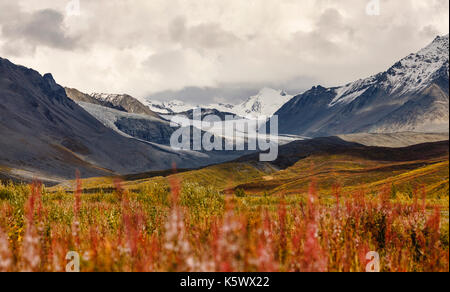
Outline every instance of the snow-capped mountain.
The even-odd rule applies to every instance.
[[[367,78],[356,81],[340,87],[328,88],[317,86],[306,92],[295,97],[281,108],[277,113],[280,118],[280,129],[281,133],[311,136],[321,136],[361,132],[388,132],[411,131],[448,132],[449,118],[448,110],[449,106],[449,35],[442,37],[438,37],[429,45],[415,54],[411,54],[398,62],[386,71]]]
[[[250,118],[254,118],[260,116],[272,117],[282,106],[290,100],[293,96],[288,94],[282,90],[276,90],[269,88],[264,88],[256,95],[251,97],[244,102],[232,108],[231,111],[236,114],[240,116]]]
[[[179,100],[175,100],[163,102],[159,101],[151,100],[147,100],[143,103],[153,111],[162,114],[171,114],[185,112],[191,110],[196,107],[198,106],[190,104],[189,104]]]
[[[333,89],[336,95],[329,105],[334,106],[340,103],[349,104],[363,94],[367,89],[376,84],[386,90],[386,94],[399,95],[405,95],[421,91],[431,84],[441,69],[448,72],[449,48],[448,35],[443,37],[438,37],[428,46],[414,54],[411,54],[398,62],[387,71],[370,77],[366,79],[362,79],[344,86]]]
[[[225,104],[221,103],[217,104],[202,105],[198,104],[196,105],[178,100],[166,101],[165,102],[152,100],[147,100],[144,104],[148,106],[152,111],[162,114],[172,114],[183,113],[188,112],[196,108],[213,109],[222,112],[233,113],[232,110],[235,106],[230,104]]]
[[[174,100],[169,102],[162,102],[149,100],[144,103],[153,111],[162,114],[170,114],[188,112],[194,108],[199,107],[206,109],[216,110],[223,113],[229,113],[248,118],[255,118],[259,116],[265,116],[270,117],[287,102],[294,97],[281,90],[277,90],[269,88],[264,88],[256,95],[249,98],[242,103],[236,105],[220,103],[215,104],[197,105],[189,104],[178,100]]]

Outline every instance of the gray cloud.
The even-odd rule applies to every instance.
[[[18,55],[33,52],[39,46],[44,46],[59,49],[68,50],[72,50],[77,47],[79,38],[68,36],[63,25],[64,17],[62,13],[51,9],[44,9],[30,13],[24,12],[18,7],[12,4],[2,5],[2,11],[8,11],[8,17],[3,18],[3,13],[1,24],[2,38],[6,39],[5,50]]]
[[[180,100],[190,101],[190,102],[195,104],[224,103],[236,103],[247,97],[255,95],[258,91],[253,85],[247,85],[247,87],[243,85],[225,85],[219,88],[203,87],[204,88],[196,87],[186,87],[178,91],[171,90],[159,92],[148,97],[157,100],[165,100],[169,97]]]
[[[207,23],[203,23],[188,27],[186,23],[186,19],[183,17],[177,17],[169,24],[169,33],[172,40],[187,48],[206,49],[210,49],[224,47],[228,47],[234,44],[240,40],[237,36],[230,32],[223,29],[220,24],[211,22]]]
[[[256,95],[262,88],[267,87],[284,90],[291,95],[295,95],[300,93],[309,88],[312,84],[316,84],[317,81],[305,76],[302,76],[294,79],[286,80],[281,83],[273,83],[269,82],[245,84],[220,84],[216,87],[186,87],[180,90],[169,90],[155,93],[148,96],[150,99],[161,100],[175,99],[188,101],[194,104],[228,103],[236,104],[248,98],[248,97]]]
[[[449,0],[381,0],[381,16],[369,16],[365,13],[368,0],[260,0],[256,1],[166,0],[139,1],[107,0],[80,0],[80,16],[66,15],[65,9],[70,0],[39,0],[0,0],[0,56],[10,58],[15,62],[46,72],[52,72],[59,83],[88,92],[124,92],[140,97],[155,94],[162,98],[185,98],[196,102],[212,98],[234,101],[265,86],[296,92],[314,85],[334,86],[383,71],[399,59],[427,45],[438,34],[448,34]]]

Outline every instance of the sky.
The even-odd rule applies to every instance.
[[[384,71],[401,58],[429,44],[436,36],[448,34],[449,18],[449,0],[441,0],[222,0],[15,0],[0,0],[0,56],[43,73],[51,72],[60,85],[76,88],[84,92],[127,93],[139,98],[150,97],[165,100],[176,99],[199,103],[226,102],[235,103],[265,87],[283,89],[292,94],[298,93],[315,85],[337,86]]]

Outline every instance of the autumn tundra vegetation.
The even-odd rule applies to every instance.
[[[215,186],[186,181],[187,175],[175,174],[167,177],[149,180],[135,189],[127,188],[125,182],[115,179],[111,188],[88,192],[84,189],[82,180],[74,180],[74,191],[59,188],[47,188],[37,182],[29,185],[8,183],[0,184],[0,271],[66,271],[68,252],[74,251],[80,255],[80,268],[81,272],[100,271],[218,271],[222,272],[241,271],[290,271],[294,272],[329,271],[365,272],[369,261],[366,255],[373,250],[380,255],[380,271],[449,271],[448,191],[438,198],[430,197],[425,186],[416,185],[409,195],[398,197],[397,191],[389,184],[384,184],[374,193],[369,193],[362,187],[349,192],[337,183],[333,185],[330,192],[322,194],[317,179],[311,179],[305,192],[296,194],[272,194],[252,195],[239,188],[227,188],[220,190]]]

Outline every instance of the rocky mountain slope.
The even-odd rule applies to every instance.
[[[169,145],[171,135],[176,129],[170,125],[169,121],[157,115],[153,114],[149,115],[147,110],[142,110],[142,104],[137,100],[132,101],[133,97],[125,94],[127,100],[126,103],[136,105],[135,111],[142,113],[131,113],[120,106],[116,106],[108,100],[115,99],[115,104],[124,104],[125,101],[120,99],[120,95],[111,95],[110,98],[97,98],[74,89],[70,89],[66,88],[66,92],[69,98],[75,101],[84,109],[97,119],[105,126],[126,137],[139,139],[163,145]],[[130,110],[134,107],[128,107]]]
[[[449,132],[449,39],[448,35],[443,37],[437,37],[430,45],[416,53],[408,56],[398,62],[385,72],[339,87],[331,88],[325,88],[321,86],[314,87],[308,91],[295,97],[287,103],[276,113],[280,120],[280,133],[295,134],[313,137],[362,132],[389,133],[405,131],[424,132]]]
[[[114,173],[125,174],[155,170],[170,169],[174,163],[181,168],[193,168],[227,160],[228,158],[189,151],[175,151],[167,147],[122,135],[105,126],[66,95],[65,89],[58,85],[50,74],[42,76],[34,70],[15,65],[7,60],[0,58],[0,136],[0,166],[2,177],[24,178],[30,180],[36,178],[45,181],[59,181],[74,177],[77,168],[83,177],[110,175]]]
[[[117,107],[122,107],[126,111],[130,113],[138,114],[142,114],[157,118],[160,116],[151,110],[150,108],[143,104],[138,100],[131,96],[126,94],[114,94],[96,93],[89,95],[93,98],[102,102],[106,102],[112,104]]]
[[[78,102],[82,102],[89,103],[102,106],[111,108],[126,112],[126,110],[121,106],[116,106],[110,102],[97,99],[76,89],[72,88],[65,88],[66,93],[69,98],[78,103]]]
[[[87,102],[78,102],[79,105],[98,120],[105,126],[126,137],[131,138],[135,138],[163,145],[170,145],[170,137],[177,128],[171,127],[170,122],[161,118],[150,117],[150,116],[143,114],[134,114]]]

